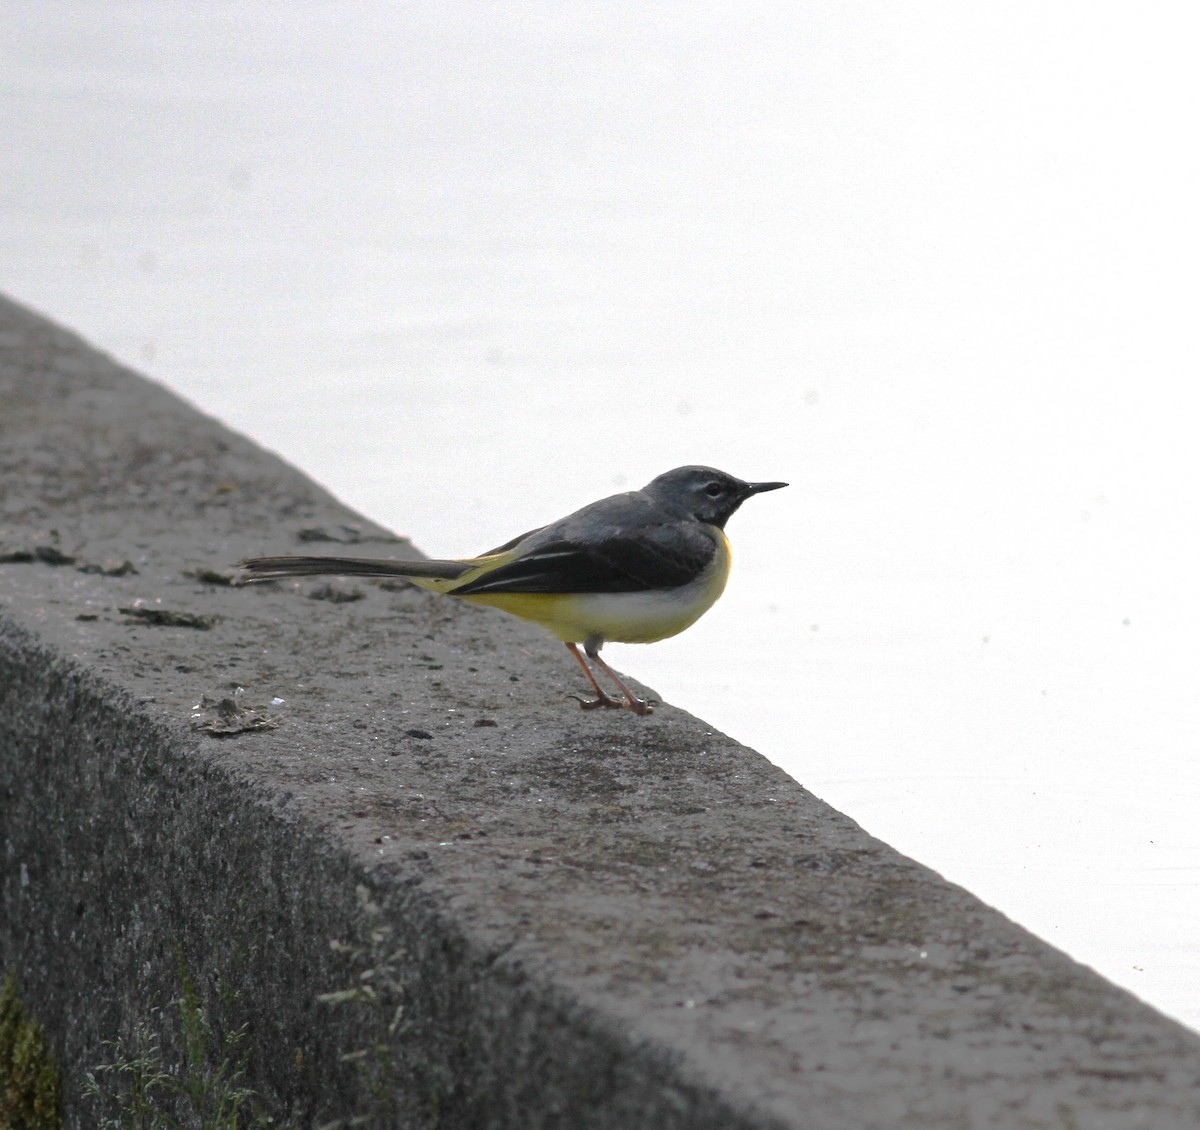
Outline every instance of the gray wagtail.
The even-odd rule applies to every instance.
[[[598,654],[604,642],[650,643],[675,635],[693,624],[721,596],[730,571],[731,551],[722,527],[748,496],[787,486],[781,482],[748,483],[713,468],[686,465],[659,476],[642,489],[605,498],[477,557],[452,560],[380,560],[336,557],[288,556],[255,558],[239,562],[244,582],[314,575],[400,576],[425,589],[493,607],[541,625],[568,646],[596,692],[595,699],[580,699],[583,708],[621,707],[646,716],[653,707],[635,696]],[[624,698],[614,698],[603,689],[578,646],[581,642],[588,657],[612,680]]]

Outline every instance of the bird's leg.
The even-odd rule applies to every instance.
[[[578,662],[598,695],[595,699],[579,699],[582,708],[587,710],[605,707],[624,708],[627,703],[613,697],[606,693],[596,679],[590,667],[574,642],[567,642],[566,645]]]
[[[602,641],[594,638],[585,641],[585,651],[588,657],[594,662],[609,676],[625,697],[625,702],[617,705],[623,705],[639,716],[650,715],[653,711],[653,707],[647,702],[635,696],[606,662],[600,657],[599,652]],[[592,684],[596,685],[594,677]]]

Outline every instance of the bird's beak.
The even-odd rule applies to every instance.
[[[783,482],[762,482],[760,483],[747,483],[745,492],[747,497],[752,495],[782,488],[790,485]]]

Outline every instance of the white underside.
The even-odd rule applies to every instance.
[[[724,587],[723,583],[713,591],[712,577],[702,577],[678,589],[647,592],[580,595],[572,598],[571,614],[576,623],[571,634],[577,643],[594,637],[613,642],[653,642],[676,634],[686,629],[711,607]],[[561,626],[556,634],[563,635]]]

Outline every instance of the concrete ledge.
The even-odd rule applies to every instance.
[[[556,644],[500,614],[381,585],[227,587],[222,572],[241,555],[314,549],[313,539],[370,542],[355,553],[415,553],[409,544],[350,512],[292,468],[28,311],[0,299],[0,964],[19,973],[26,1001],[65,1058],[71,1125],[89,1124],[78,1090],[85,1070],[105,1058],[101,1045],[177,994],[181,957],[221,1023],[249,1023],[250,1080],[277,1113],[307,1125],[361,1108],[362,1085],[338,1056],[362,1043],[357,1020],[316,1002],[348,976],[329,939],[363,936],[356,885],[369,887],[403,950],[405,1026],[395,1044],[396,1125],[451,1127],[771,1128],[1194,1127],[1200,1124],[1200,1040],[861,830],[752,752],[669,706],[647,719],[575,709],[573,672]],[[240,685],[239,703],[279,724],[222,738],[196,728]]]

